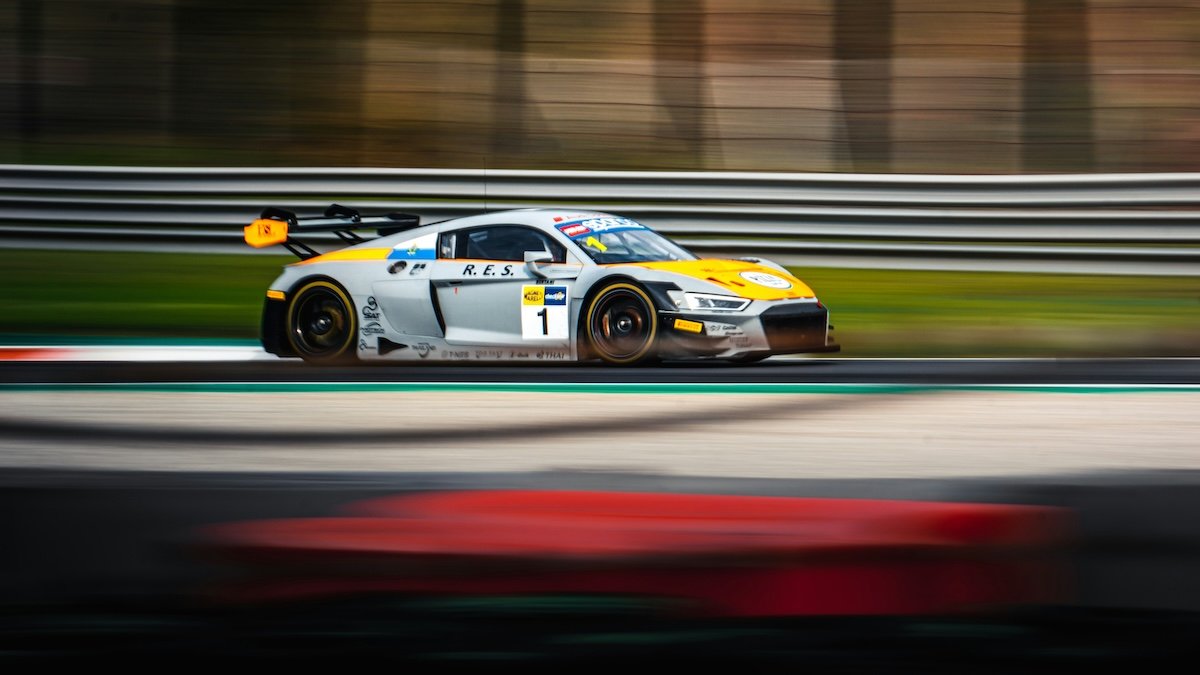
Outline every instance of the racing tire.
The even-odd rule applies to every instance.
[[[327,365],[353,362],[355,353],[354,348],[357,333],[357,323],[353,305],[348,295],[339,285],[327,280],[315,280],[306,283],[294,293],[286,314],[286,331],[288,342],[295,352],[308,363]]]
[[[654,359],[659,325],[657,314],[652,300],[642,288],[629,282],[615,282],[602,287],[592,298],[587,307],[584,325],[590,354],[607,363],[615,365],[633,365]]]

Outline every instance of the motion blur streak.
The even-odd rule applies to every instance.
[[[483,491],[400,496],[347,506],[352,516],[240,523],[206,528],[210,548],[253,569],[253,576],[231,592],[235,600],[262,600],[375,592],[505,595],[571,593],[631,595],[690,600],[686,613],[713,616],[789,616],[809,614],[899,614],[940,613],[1065,600],[1066,572],[1060,561],[1068,528],[1065,516],[1055,510],[1016,506],[884,501],[556,491]]]
[[[602,5],[574,0],[362,0],[247,3],[236,0],[18,0],[0,9],[0,63],[11,64],[1,85],[0,163],[43,163],[677,169],[959,173],[1174,171],[1200,169],[1195,0],[1150,3],[1127,0],[861,0],[834,2],[827,0],[610,0]]]

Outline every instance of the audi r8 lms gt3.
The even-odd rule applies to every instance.
[[[828,324],[829,312],[810,288],[779,265],[759,259],[701,259],[638,221],[604,213],[541,209],[509,210],[421,225],[417,216],[398,214],[366,216],[335,203],[319,218],[299,218],[286,210],[269,208],[245,230],[246,243],[258,247],[281,244],[299,256],[267,289],[261,340],[267,352],[317,363],[356,361],[561,361],[598,359],[611,364],[634,364],[657,358],[753,361],[775,354],[838,351]],[[351,245],[322,255],[294,237],[310,231],[332,231]],[[364,240],[355,230],[376,229],[378,238]]]

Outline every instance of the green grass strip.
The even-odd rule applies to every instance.
[[[890,357],[956,356],[1179,356],[1200,354],[1200,278],[984,272],[794,268],[828,306],[844,356]],[[7,291],[0,317],[0,340],[7,344],[51,344],[32,337],[51,336],[60,344],[98,343],[97,338],[211,339],[256,340],[265,290],[292,256],[203,255],[160,253],[0,250],[0,283]]]

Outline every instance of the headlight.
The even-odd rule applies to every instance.
[[[675,291],[670,291],[669,295],[678,307],[682,309],[720,311],[738,311],[747,307],[751,301],[747,299],[731,296]]]

